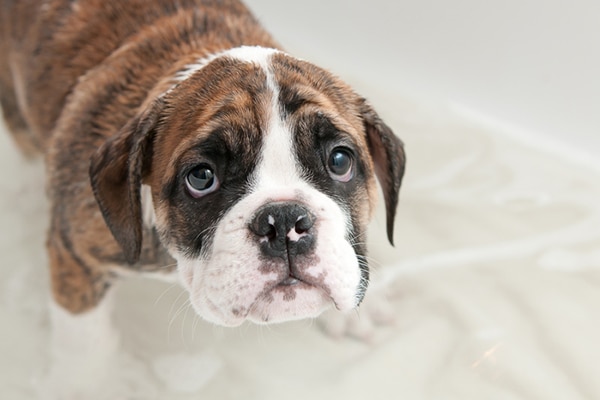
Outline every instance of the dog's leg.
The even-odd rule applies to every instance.
[[[118,335],[112,324],[111,318],[113,301],[112,295],[108,295],[96,307],[81,314],[74,314],[55,303],[51,304],[50,311],[51,321],[50,352],[49,369],[40,386],[40,398],[45,399],[77,400],[91,398],[101,390],[106,383],[108,375],[115,362],[118,353],[119,339]]]
[[[119,337],[112,324],[113,293],[114,289],[110,288],[108,278],[101,273],[87,267],[64,241],[57,232],[49,237],[48,246],[54,299],[50,308],[51,325],[49,369],[40,386],[40,397],[44,399],[59,399],[70,400],[90,398],[90,394],[95,394],[105,380],[118,353]]]
[[[77,248],[70,235],[61,224],[52,222],[47,246],[49,258],[52,289],[54,299],[60,306],[74,314],[79,314],[94,308],[103,300],[111,285],[111,277],[109,272],[89,260],[85,260]],[[54,216],[55,220],[59,220],[62,216]]]

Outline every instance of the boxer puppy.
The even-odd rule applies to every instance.
[[[47,244],[57,323],[75,329],[82,320],[105,321],[104,300],[116,279],[129,272],[177,272],[198,315],[219,325],[236,326],[245,321],[269,323],[317,316],[330,306],[345,311],[360,305],[369,281],[364,234],[377,199],[376,175],[385,198],[388,237],[391,243],[395,212],[405,161],[402,143],[365,100],[334,75],[314,65],[285,53],[240,2],[231,0],[78,0],[3,0],[0,7],[0,96],[4,117],[17,142],[27,151],[38,150],[45,155],[51,218]]]

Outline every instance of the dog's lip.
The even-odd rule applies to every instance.
[[[323,290],[318,286],[292,274],[290,274],[285,277],[275,281],[271,284],[266,286],[264,290],[260,293],[257,299],[261,297],[275,289],[280,288],[292,287],[303,288],[313,288]]]
[[[283,279],[278,285],[279,286],[294,286],[301,282],[304,282],[299,278],[295,277],[294,275],[290,274],[287,278]]]
[[[267,296],[275,290],[279,289],[292,288],[295,290],[315,290],[319,291],[332,301],[337,309],[337,305],[330,293],[320,286],[309,282],[291,274],[283,278],[275,281],[270,284],[265,286],[264,290],[259,293],[251,304],[243,318],[245,319],[254,312],[259,303],[265,300]]]
[[[325,290],[316,285],[312,284],[292,275],[288,275],[288,276],[272,282],[263,289],[254,299],[246,309],[246,312],[240,315],[225,315],[221,309],[208,296],[206,299],[206,303],[215,315],[219,315],[222,323],[226,326],[235,327],[240,325],[249,318],[261,303],[265,301],[269,294],[275,290],[280,289],[291,288],[303,290],[318,290],[335,303],[335,302]]]

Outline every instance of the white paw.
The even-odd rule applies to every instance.
[[[153,380],[142,362],[125,353],[111,355],[101,360],[97,358],[85,361],[81,358],[70,364],[63,363],[64,360],[51,360],[48,371],[36,385],[36,391],[39,399],[44,400],[120,400],[149,399],[156,398],[158,391],[157,385],[152,384]]]
[[[112,307],[110,299],[107,299],[94,309],[82,314],[73,315],[53,303],[50,309],[52,327],[46,371],[34,386],[39,399],[46,400],[119,400],[150,399],[156,397],[157,388],[150,383],[154,381],[148,377],[149,373],[141,361],[124,352],[120,344],[118,332],[112,325],[110,315]]]

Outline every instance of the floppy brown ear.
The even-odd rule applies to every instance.
[[[122,248],[127,262],[133,264],[138,261],[141,252],[142,236],[141,184],[143,175],[150,163],[154,133],[164,103],[160,99],[132,119],[115,135],[111,137],[92,155],[89,173],[94,194],[104,218],[113,235]]]
[[[403,143],[381,119],[371,106],[367,103],[365,99],[361,99],[361,113],[365,126],[370,154],[374,162],[376,175],[381,185],[384,197],[386,209],[386,221],[388,239],[393,246],[393,239],[394,223],[400,188],[405,168],[405,155]]]

